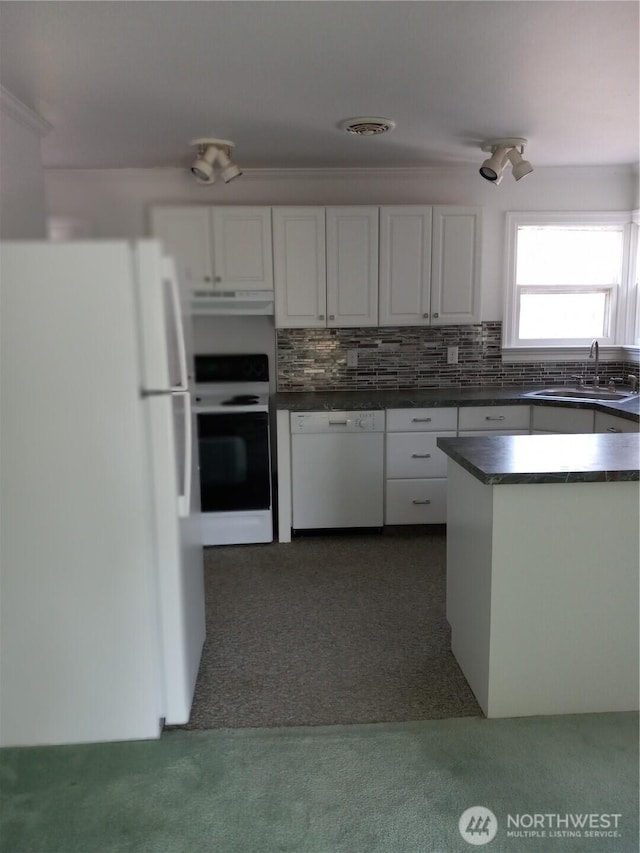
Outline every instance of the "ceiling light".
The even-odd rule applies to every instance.
[[[221,169],[221,175],[224,181],[228,182],[234,178],[242,174],[242,172],[238,165],[233,162],[229,157],[225,149],[220,149],[218,153],[218,162]]]
[[[523,159],[520,152],[516,148],[512,148],[508,153],[508,157],[512,164],[512,174],[516,181],[520,180],[520,179],[533,171],[533,168],[529,161]]]
[[[512,173],[516,182],[533,171],[532,165],[521,157],[527,140],[523,138],[504,138],[485,141],[481,146],[482,151],[491,152],[491,156],[485,160],[479,170],[482,177],[496,185],[500,183],[505,167],[509,161],[512,165]]]
[[[213,165],[218,155],[218,150],[214,145],[209,145],[200,152],[197,158],[191,167],[191,172],[198,180],[209,183],[215,181],[213,173]]]
[[[501,179],[508,157],[509,148],[499,146],[494,149],[492,156],[484,161],[480,169],[481,176],[490,181],[498,183]]]
[[[242,174],[241,168],[230,159],[231,149],[235,148],[235,143],[229,140],[214,138],[200,138],[192,141],[190,145],[198,147],[198,155],[191,167],[191,172],[200,185],[212,185],[215,181],[214,167],[216,163],[222,169],[220,173],[225,183]]]

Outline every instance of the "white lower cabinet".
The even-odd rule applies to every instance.
[[[385,523],[389,525],[418,524],[440,524],[446,522],[446,478],[447,458],[437,446],[437,437],[456,437],[457,408],[434,408],[430,409],[399,409],[387,410]]]
[[[594,429],[594,410],[554,406],[534,406],[532,416],[532,434],[575,433],[592,433]]]
[[[385,524],[392,525],[419,524],[441,524],[446,522],[446,478],[438,479],[409,479],[387,480],[387,487],[385,507]]]
[[[528,433],[530,426],[530,405],[492,405],[490,406],[468,406],[459,408],[459,422],[458,427],[461,437],[469,431],[475,431],[508,434]]]
[[[601,412],[595,412],[595,419],[594,432],[599,433],[617,433],[638,432],[640,425],[639,423]]]

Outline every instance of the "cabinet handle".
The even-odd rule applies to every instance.
[[[422,454],[417,453],[413,453],[411,457],[412,458],[423,458],[427,459],[432,457],[430,453]]]
[[[423,318],[429,318],[429,313],[427,312],[425,313],[423,313]]]
[[[415,505],[427,505],[431,504],[431,500],[427,499],[423,500],[414,500],[411,502]]]
[[[433,314],[433,318],[436,318],[436,320],[439,316],[439,312],[438,314],[437,312]]]
[[[324,320],[325,319],[325,315],[324,314],[320,314],[319,317],[320,320]]]
[[[620,433],[621,431],[620,429],[612,426],[612,427],[607,428],[607,430],[605,431],[612,433]]]
[[[332,314],[333,315],[329,315],[329,320],[331,321],[335,320],[335,316]]]
[[[420,423],[424,422],[427,423],[431,422],[432,419],[430,417],[422,418],[414,418],[416,417],[412,418],[412,422]]]
[[[504,415],[500,415],[498,416],[487,416],[486,415],[485,420],[490,421],[502,421],[506,420]]]
[[[214,282],[221,282],[222,278],[220,277],[222,276],[216,275],[214,280],[216,281]]]
[[[205,276],[204,279],[205,282],[210,283],[212,280],[211,276]]]

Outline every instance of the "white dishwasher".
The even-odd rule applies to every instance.
[[[291,412],[292,504],[292,526],[294,530],[332,528],[379,527],[383,525],[384,453],[385,411]]]

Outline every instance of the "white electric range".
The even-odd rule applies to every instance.
[[[264,354],[222,355],[212,354],[195,356],[195,380],[193,410],[196,416],[200,465],[200,481],[203,545],[219,545],[268,542],[273,541],[272,495],[270,453],[268,357]]]

